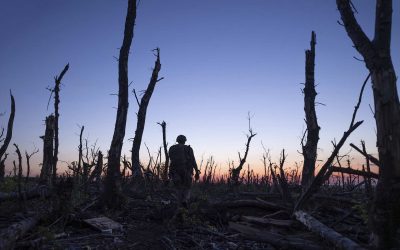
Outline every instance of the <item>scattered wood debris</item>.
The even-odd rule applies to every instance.
[[[103,233],[107,234],[111,234],[115,231],[122,231],[123,227],[120,223],[116,222],[113,220],[107,217],[96,217],[98,218],[87,219],[83,221],[95,228]]]

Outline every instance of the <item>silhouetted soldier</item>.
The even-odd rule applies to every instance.
[[[179,135],[176,140],[178,143],[170,147],[169,151],[169,155],[171,162],[169,170],[169,175],[172,180],[174,185],[176,189],[176,194],[179,205],[182,205],[186,207],[190,197],[190,190],[192,182],[193,170],[196,170],[195,179],[198,180],[200,173],[197,166],[194,155],[193,150],[189,145],[185,145],[186,139],[185,135]]]

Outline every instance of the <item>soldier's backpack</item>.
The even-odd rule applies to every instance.
[[[189,154],[189,147],[185,145],[177,144],[172,146],[171,147],[169,151],[169,156],[171,160],[171,164],[176,165],[186,165],[188,164],[190,159]]]

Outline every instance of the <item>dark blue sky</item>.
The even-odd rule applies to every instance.
[[[285,148],[289,154],[289,165],[302,159],[296,151],[300,149],[300,138],[304,129],[303,97],[300,90],[304,77],[304,51],[309,48],[310,32],[315,29],[317,35],[316,62],[317,101],[327,105],[316,107],[321,128],[319,158],[324,161],[331,150],[330,140],[340,137],[348,126],[361,84],[368,73],[363,64],[352,57],[359,57],[345,31],[336,21],[340,19],[334,0],[271,1],[261,0],[238,1],[234,0],[179,0],[142,0],[139,7],[129,65],[129,79],[137,90],[145,89],[149,81],[154,60],[151,50],[160,46],[162,67],[160,75],[166,78],[157,85],[149,106],[144,141],[154,153],[161,144],[161,128],[155,123],[165,120],[167,124],[167,140],[171,146],[178,134],[185,134],[193,147],[197,157],[213,155],[224,170],[228,159],[237,161],[237,150],[243,151],[247,126],[247,112],[254,114],[252,121],[254,131],[258,133],[251,146],[249,160],[252,167],[259,170],[262,153],[261,141],[272,150],[273,159],[278,160],[280,149]],[[42,150],[42,143],[39,137],[44,134],[44,118],[53,111],[52,106],[46,110],[49,93],[45,87],[53,85],[53,77],[60,73],[66,63],[70,62],[70,71],[64,76],[60,107],[60,160],[71,161],[77,159],[77,152],[79,125],[85,125],[85,134],[92,145],[96,139],[103,152],[109,148],[115,120],[117,98],[111,94],[117,92],[117,64],[115,58],[121,45],[127,1],[38,0],[34,1],[4,0],[0,12],[0,112],[7,112],[0,120],[0,125],[5,127],[9,112],[8,89],[12,89],[17,105],[13,142],[19,144],[21,149],[31,151],[35,146]],[[370,84],[368,85],[358,117],[366,121],[352,136],[349,141],[357,143],[362,139],[366,140],[368,149],[375,151],[374,119],[368,105],[373,103]],[[367,34],[372,38],[375,8],[374,0],[359,0],[354,2],[359,12],[357,18]],[[399,1],[394,1],[392,53],[396,71],[400,71]],[[137,105],[131,94],[128,122],[124,151],[128,155],[135,129]],[[34,158],[35,163],[41,162],[41,153]],[[147,160],[147,154],[143,145],[142,158]]]

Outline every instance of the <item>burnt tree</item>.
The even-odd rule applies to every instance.
[[[236,167],[232,166],[231,173],[231,180],[234,185],[238,185],[240,184],[239,179],[240,175],[240,171],[241,171],[246,161],[247,157],[249,151],[250,143],[253,137],[257,135],[256,134],[255,132],[254,134],[250,124],[251,121],[250,114],[248,116],[249,134],[245,135],[247,136],[247,141],[245,147],[245,152],[243,158],[241,157],[240,152],[238,152],[239,162],[239,163],[238,167],[234,168]]]
[[[310,183],[314,177],[315,165],[317,157],[317,147],[319,139],[319,132],[320,128],[318,124],[316,112],[315,107],[315,99],[317,94],[315,88],[315,80],[314,76],[315,62],[315,54],[316,36],[313,30],[311,35],[310,50],[306,50],[305,54],[306,58],[305,75],[305,86],[303,90],[304,96],[304,109],[305,113],[307,129],[307,140],[304,146],[302,141],[302,152],[304,159],[301,184],[304,190]]]
[[[128,3],[127,13],[125,22],[124,35],[122,46],[120,49],[118,64],[118,83],[119,87],[118,98],[118,103],[116,119],[113,136],[108,154],[108,163],[107,172],[105,180],[105,188],[102,197],[103,204],[109,207],[114,207],[119,206],[120,186],[120,161],[123,142],[125,135],[128,108],[129,104],[128,99],[128,65],[129,53],[133,37],[136,14],[136,0],[129,0]]]
[[[99,183],[100,182],[103,165],[103,155],[101,151],[98,151],[98,156],[96,164],[94,169],[91,174],[89,178],[89,183],[93,181],[97,183]]]
[[[39,152],[39,151],[40,150],[36,149],[30,154],[29,155],[27,151],[25,151],[26,162],[27,164],[27,172],[25,178],[25,184],[27,184],[30,176],[30,158],[35,154]]]
[[[0,160],[0,182],[4,180],[5,174],[5,161],[7,158],[8,154],[5,154],[4,158]]]
[[[169,160],[169,156],[168,151],[166,139],[166,122],[164,121],[161,123],[157,123],[162,127],[163,141],[163,146],[165,158],[164,169],[163,167],[161,176],[163,181],[167,181],[168,177]]]
[[[59,147],[59,125],[58,127],[59,121],[59,108],[60,100],[59,96],[61,81],[63,77],[68,70],[69,68],[69,64],[67,64],[62,71],[60,75],[55,77],[55,88],[53,89],[54,95],[54,149],[52,163],[52,181],[54,184],[57,176],[58,149]]]
[[[285,150],[283,149],[281,153],[281,156],[279,162],[279,175],[277,175],[277,178],[279,182],[280,186],[280,190],[282,190],[281,195],[282,193],[282,199],[287,203],[293,203],[293,200],[291,196],[289,188],[287,179],[283,168],[287,155],[285,155]]]
[[[78,147],[78,162],[77,171],[78,175],[80,174],[82,166],[82,137],[84,129],[84,126],[82,126],[80,131],[80,135],[79,139],[80,143]]]
[[[160,56],[160,49],[156,47],[156,59],[151,78],[147,88],[144,94],[139,103],[138,98],[135,91],[135,95],[139,108],[137,115],[137,124],[132,146],[132,153],[131,157],[132,161],[132,172],[133,177],[142,177],[142,171],[140,163],[139,154],[143,134],[144,130],[147,110],[147,108],[154,90],[156,83],[163,79],[163,78],[158,79],[158,74],[161,69]]]
[[[3,145],[0,148],[0,162],[2,162],[2,164],[0,166],[4,166],[4,163],[5,157],[2,161],[2,159],[5,154],[12,137],[13,124],[15,115],[15,100],[10,90],[11,106],[11,110],[8,122],[7,130],[6,135],[4,139]]]
[[[16,151],[18,158],[18,177],[17,181],[18,187],[18,192],[20,201],[22,201],[23,198],[22,193],[22,185],[21,187],[22,181],[22,158],[18,145],[14,143],[15,144],[13,144],[16,149]]]
[[[331,165],[336,158],[341,148],[344,144],[347,139],[351,134],[354,131],[364,122],[360,121],[355,122],[355,119],[362,100],[362,97],[365,86],[369,79],[371,75],[368,75],[363,84],[358,98],[358,101],[354,109],[349,127],[343,134],[343,135],[337,144],[333,142],[334,148],[331,154],[326,161],[322,166],[319,171],[315,177],[312,181],[302,193],[295,204],[294,211],[301,210],[308,200],[318,191],[320,187],[330,176],[332,172],[331,169]]]
[[[55,119],[53,115],[49,115],[51,116],[46,117],[45,124],[46,128],[45,129],[45,135],[40,137],[43,139],[43,158],[42,167],[40,175],[40,182],[44,184],[50,184],[51,179],[53,154],[54,153],[53,149],[54,135],[54,119]]]
[[[374,102],[376,126],[377,144],[379,155],[380,173],[370,217],[373,244],[377,247],[383,249],[396,248],[396,232],[400,224],[400,218],[398,215],[400,211],[400,107],[396,83],[397,79],[393,65],[390,51],[392,20],[392,0],[376,0],[375,31],[372,41],[369,39],[360,26],[354,16],[353,7],[350,0],[336,0],[337,6],[347,33],[353,43],[355,48],[362,56],[371,75]]]

